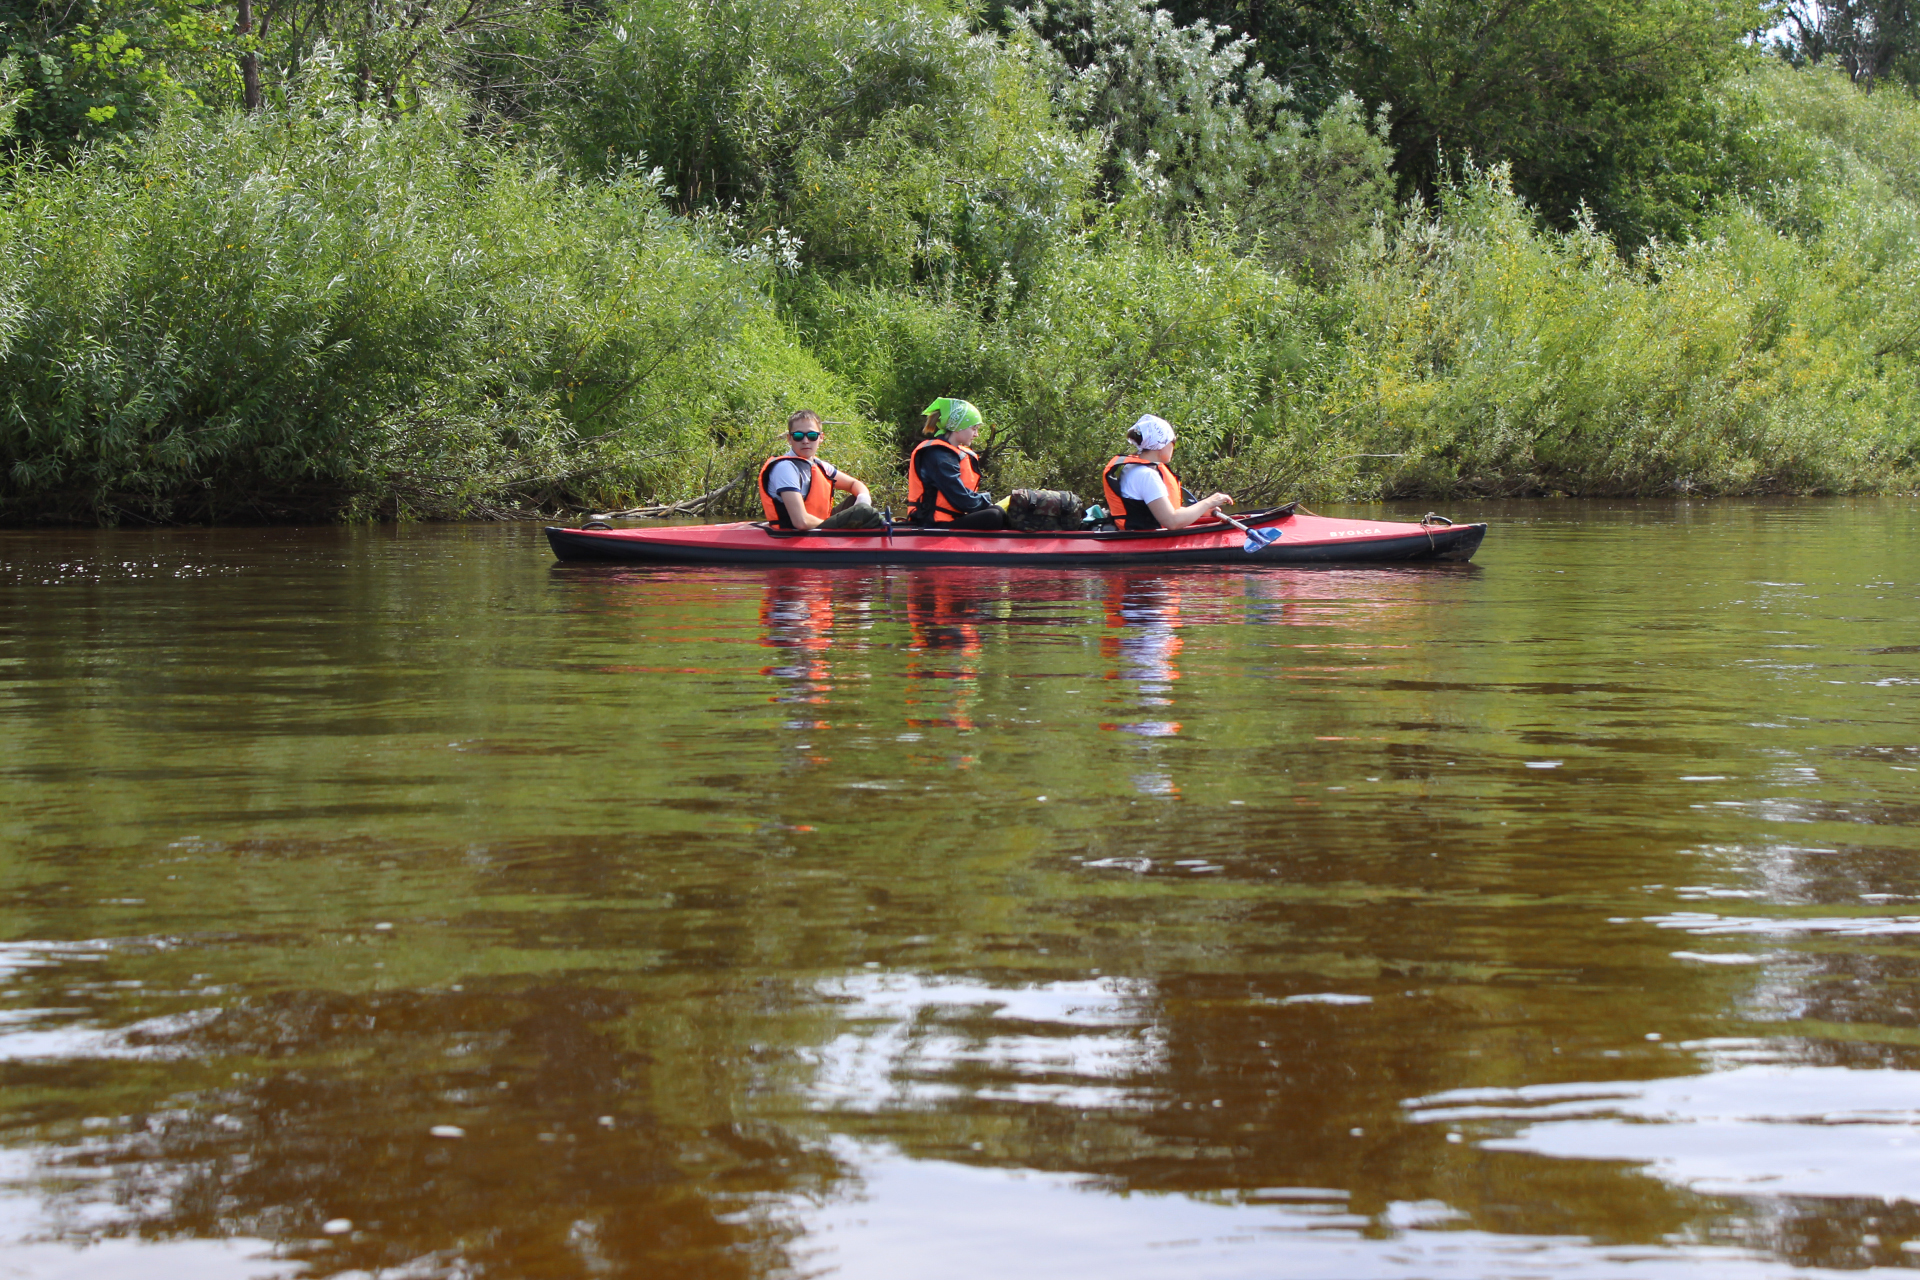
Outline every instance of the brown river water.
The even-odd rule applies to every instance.
[[[1865,501],[1505,504],[1449,512],[1493,522],[1475,565],[1363,570],[673,570],[555,565],[537,528],[494,526],[0,533],[0,1277],[756,1278],[1755,1277],[1920,1268],[1920,509]]]

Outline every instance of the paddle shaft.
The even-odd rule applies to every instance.
[[[1243,523],[1219,508],[1215,508],[1211,514],[1241,532],[1251,534],[1252,530]],[[1195,501],[1194,494],[1183,485],[1180,486],[1181,492],[1181,497],[1190,503]]]
[[[1280,535],[1277,530],[1264,530],[1256,531],[1219,508],[1215,508],[1211,514],[1245,535],[1247,540],[1243,549],[1251,554],[1276,541]],[[1182,485],[1181,496],[1191,502],[1194,496]]]

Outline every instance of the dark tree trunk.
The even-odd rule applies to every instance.
[[[245,111],[251,113],[257,111],[261,105],[262,98],[257,51],[249,45],[243,52],[240,59]],[[244,39],[254,35],[252,7],[251,0],[238,0],[237,33]]]

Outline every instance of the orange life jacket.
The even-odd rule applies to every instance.
[[[1102,478],[1104,495],[1109,511],[1117,517],[1123,516],[1122,527],[1129,530],[1148,530],[1160,528],[1160,523],[1147,504],[1136,499],[1122,498],[1118,491],[1119,469],[1126,465],[1141,465],[1156,469],[1166,487],[1169,500],[1176,507],[1182,505],[1182,487],[1178,479],[1166,464],[1131,455],[1122,455],[1110,459],[1103,469]]]
[[[978,491],[980,479],[978,467],[979,455],[942,437],[934,437],[918,443],[910,457],[907,479],[907,492],[909,519],[917,524],[953,522],[966,513],[953,510],[945,503],[937,489],[924,483],[917,469],[918,456],[921,451],[935,446],[951,450],[959,456],[961,482],[969,491]]]
[[[810,460],[812,471],[809,487],[803,495],[803,508],[808,513],[823,520],[833,513],[833,484],[838,472],[817,457]],[[760,470],[759,491],[767,520],[783,528],[793,527],[784,505],[769,489],[769,476],[774,465],[784,460],[802,461],[794,455],[790,453],[767,459]]]

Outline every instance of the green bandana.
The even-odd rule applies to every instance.
[[[971,426],[977,426],[983,424],[983,418],[979,411],[966,400],[943,398],[935,400],[922,413],[939,415],[941,420],[935,429],[940,433],[945,434]]]

